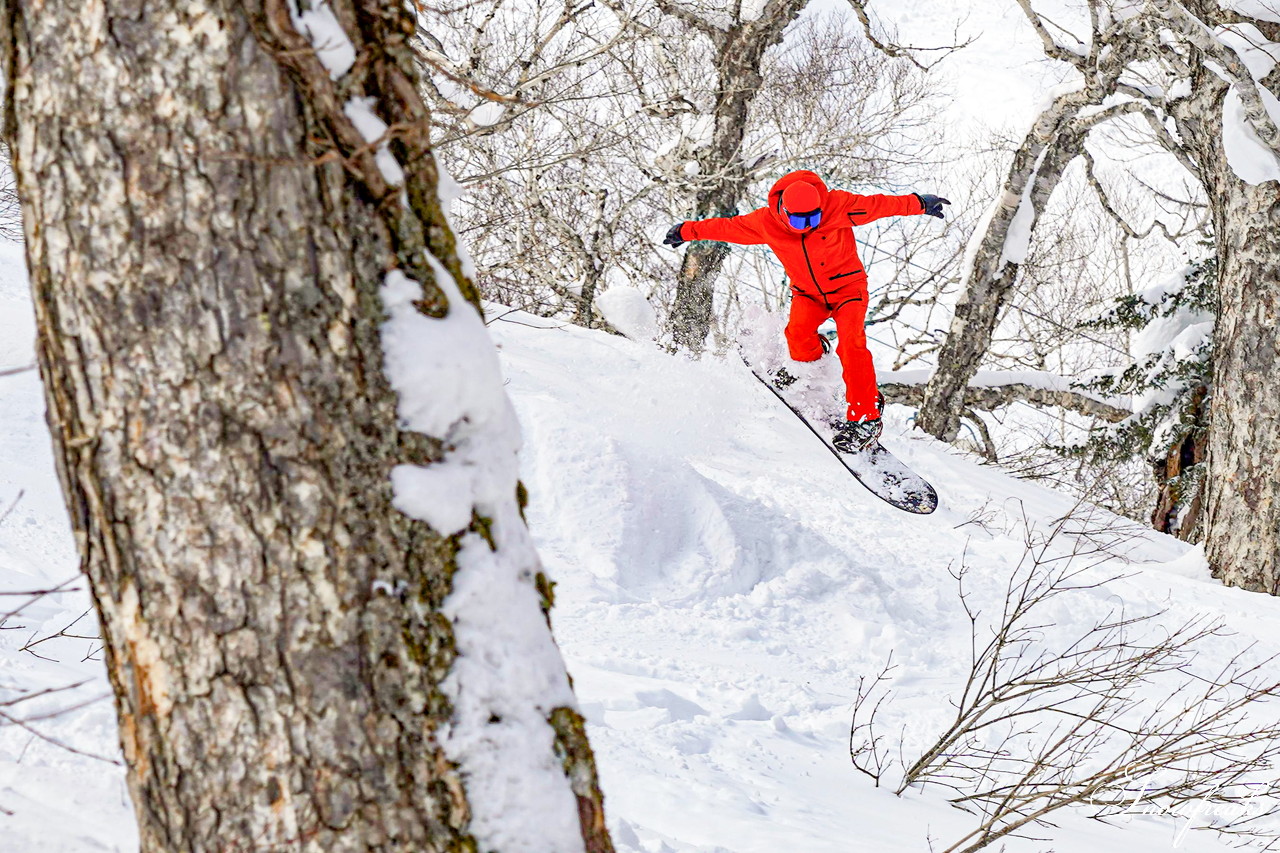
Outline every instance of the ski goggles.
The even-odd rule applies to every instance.
[[[799,230],[807,230],[815,227],[821,222],[821,210],[820,209],[805,213],[793,213],[788,211],[786,215],[792,228]]]

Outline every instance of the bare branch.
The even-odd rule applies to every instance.
[[[1122,421],[1131,416],[1133,412],[1076,391],[1039,387],[1020,382],[1010,382],[1006,384],[966,387],[964,395],[965,408],[980,411],[991,411],[1020,401],[1039,407],[1065,409],[1114,423]],[[888,402],[914,406],[919,406],[923,400],[925,385],[887,381],[879,385]]]
[[[657,6],[663,13],[676,18],[706,36],[720,48],[726,37],[725,30],[715,25],[688,9],[670,0],[657,0]]]
[[[866,38],[878,50],[891,58],[905,58],[918,68],[927,71],[951,54],[967,47],[976,41],[976,36],[950,45],[927,47],[905,46],[889,41],[883,41],[875,35],[867,9],[869,0],[848,0],[861,24]],[[943,51],[943,56],[931,63],[926,64],[919,61],[914,54],[918,53]]]
[[[955,718],[905,771],[897,792],[930,782],[952,791],[951,803],[980,816],[978,825],[947,848],[945,853],[974,853],[1002,839],[1049,821],[1061,808],[1086,808],[1099,820],[1126,812],[1142,798],[1172,809],[1190,800],[1235,807],[1254,804],[1260,789],[1266,793],[1261,814],[1240,810],[1235,817],[1220,816],[1209,828],[1237,836],[1280,841],[1277,830],[1256,824],[1259,817],[1280,815],[1271,765],[1280,757],[1280,719],[1258,711],[1264,703],[1280,698],[1280,682],[1265,679],[1276,659],[1250,660],[1251,648],[1238,651],[1214,671],[1196,672],[1192,666],[1202,645],[1226,635],[1221,620],[1195,617],[1175,626],[1163,625],[1161,611],[1135,615],[1120,608],[1103,615],[1073,639],[1051,643],[1045,631],[1056,622],[1049,602],[1081,591],[1102,589],[1117,578],[1092,579],[1086,572],[1107,560],[1118,544],[1105,528],[1090,536],[1075,509],[1041,533],[1024,520],[1024,559],[1008,579],[998,611],[987,619],[966,582],[970,572],[967,549],[953,575],[963,611],[970,622],[970,667],[954,698]],[[865,763],[874,752],[865,710],[872,691],[860,680],[857,710],[864,720],[860,750],[850,747]]]
[[[881,779],[894,762],[883,743],[883,736],[876,732],[877,715],[883,704],[893,696],[886,685],[892,681],[890,675],[896,667],[891,652],[885,665],[873,679],[859,677],[850,728],[850,756],[855,769],[872,779],[876,787],[880,786]]]
[[[1046,24],[1047,20],[1034,10],[1030,0],[1016,0],[1042,42],[1046,55],[1071,64],[1082,70],[1086,69],[1089,57],[1079,49],[1080,45],[1075,48],[1060,44],[1047,29]]]
[[[36,369],[36,364],[31,364],[29,365],[0,369],[0,377],[4,377],[32,371]]]

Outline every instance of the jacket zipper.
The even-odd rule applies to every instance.
[[[807,249],[806,239],[810,235],[805,234],[801,236],[802,249],[806,262],[807,267],[815,287],[823,298],[824,305],[829,303],[828,296],[822,289],[812,268],[811,261]]]

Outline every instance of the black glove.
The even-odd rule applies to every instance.
[[[939,218],[944,218],[943,205],[949,205],[952,203],[947,199],[934,195],[915,193],[916,197],[920,200],[925,214]]]
[[[669,229],[662,243],[672,247],[677,247],[686,242],[681,235],[681,230],[684,223],[682,222],[674,225]]]

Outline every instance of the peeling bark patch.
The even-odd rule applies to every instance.
[[[125,641],[128,647],[133,681],[138,693],[137,705],[138,713],[152,715],[159,719],[167,717],[174,706],[170,694],[170,674],[159,645],[149,634],[150,627],[140,613],[136,587],[130,582],[123,589],[119,606],[119,622],[123,628]]]

